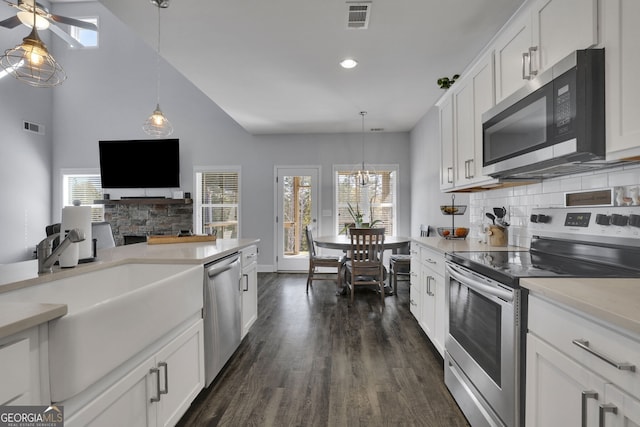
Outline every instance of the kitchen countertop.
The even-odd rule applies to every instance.
[[[2,293],[26,287],[45,283],[127,263],[137,263],[206,264],[234,253],[246,247],[258,243],[259,239],[219,239],[213,242],[149,245],[142,243],[99,250],[97,260],[93,262],[81,264],[74,268],[62,269],[56,266],[50,274],[37,275],[37,260],[0,265],[0,338],[13,334],[64,315],[68,312],[65,304],[49,304],[45,301],[26,301],[22,303],[3,302]]]
[[[528,289],[534,294],[543,296],[602,320],[614,326],[626,329],[640,337],[640,279],[623,279],[547,278],[527,278],[520,281],[521,286]]]
[[[447,239],[437,236],[433,236],[431,237],[413,237],[412,240],[416,242],[424,245],[443,253],[452,252],[464,252],[487,251],[528,251],[528,248],[513,246],[492,246],[488,244],[481,243],[476,240],[470,239],[459,240],[455,239]]]

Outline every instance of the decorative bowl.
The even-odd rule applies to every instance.
[[[445,215],[461,215],[465,213],[467,206],[465,205],[442,205],[440,206],[441,212]]]
[[[448,227],[437,227],[437,231],[440,236],[446,239],[465,239],[469,232],[469,228],[463,227],[454,227],[456,228]]]

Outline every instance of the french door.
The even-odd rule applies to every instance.
[[[304,231],[306,225],[317,224],[319,200],[318,184],[319,174],[319,167],[282,167],[276,166],[276,184],[277,189],[276,202],[277,209],[276,220],[276,242],[277,271],[306,271],[308,267],[308,256],[309,252]]]

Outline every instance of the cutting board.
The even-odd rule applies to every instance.
[[[216,240],[216,236],[210,235],[196,235],[186,236],[164,235],[152,235],[147,237],[147,244],[151,245],[156,244],[166,244],[181,243],[204,242],[212,242]]]

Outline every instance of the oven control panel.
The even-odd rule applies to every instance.
[[[559,234],[574,238],[588,240],[590,236],[601,236],[603,240],[616,244],[619,239],[635,241],[635,245],[640,244],[640,206],[610,206],[606,207],[580,207],[558,208],[534,208],[531,214],[528,229],[532,235],[555,237]]]

